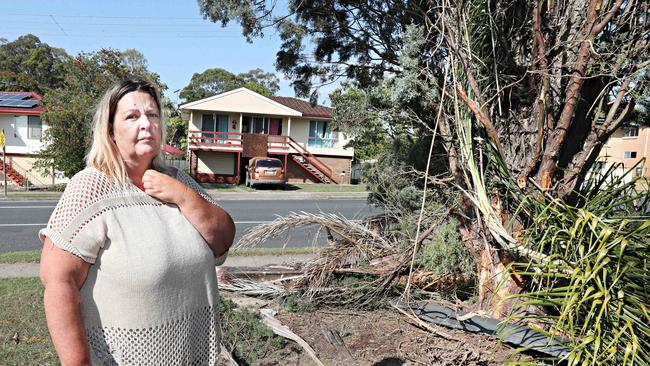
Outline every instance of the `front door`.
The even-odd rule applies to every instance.
[[[280,135],[282,131],[281,130],[281,119],[275,118],[270,118],[269,133],[269,135]]]

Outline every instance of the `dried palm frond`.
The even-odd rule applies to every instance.
[[[284,295],[288,292],[284,287],[270,281],[258,282],[245,279],[238,279],[231,279],[228,283],[219,283],[219,289],[222,290],[241,293],[245,295],[268,298],[273,298]]]
[[[271,222],[255,226],[246,232],[240,239],[234,248],[240,248],[253,247],[267,240],[284,235],[298,227],[317,225],[321,227],[338,239],[353,242],[359,241],[378,249],[388,249],[392,247],[392,244],[376,231],[367,223],[357,220],[351,220],[339,215],[326,213],[315,214],[304,212],[297,213],[293,212],[286,216],[280,217]]]

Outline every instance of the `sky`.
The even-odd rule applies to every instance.
[[[3,10],[0,14],[0,37],[12,41],[23,35],[32,33],[51,46],[62,48],[72,55],[76,55],[80,52],[90,52],[109,47],[120,50],[135,48],[147,58],[149,70],[158,73],[169,88],[165,94],[178,102],[177,91],[188,84],[193,74],[210,68],[221,67],[235,74],[259,68],[267,72],[274,72],[281,79],[279,96],[294,96],[294,92],[289,83],[274,67],[275,55],[280,46],[279,37],[270,29],[263,38],[256,38],[249,44],[242,35],[238,23],[231,23],[225,28],[202,18],[197,2],[193,0],[141,0],[137,1],[111,0],[50,0],[46,1],[38,0],[10,1],[0,1]],[[326,96],[335,86],[321,90],[319,103],[328,104]]]

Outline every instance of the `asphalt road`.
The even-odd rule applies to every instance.
[[[236,242],[246,230],[256,225],[274,220],[276,217],[285,215],[291,212],[332,213],[341,215],[349,219],[358,219],[381,211],[368,205],[365,199],[330,199],[318,200],[310,199],[308,200],[226,200],[219,202],[232,216],[236,224],[237,229]],[[37,237],[38,231],[45,226],[57,202],[58,201],[0,201],[0,252],[40,249],[41,244]],[[266,242],[258,247],[281,247],[285,245],[291,247],[300,247],[311,246],[317,233],[317,228],[293,230],[288,237],[271,240]],[[321,246],[326,242],[322,235],[316,243]]]

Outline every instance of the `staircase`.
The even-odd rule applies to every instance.
[[[25,178],[18,172],[12,168],[11,164],[7,164],[6,169],[7,182],[11,182],[18,186],[22,186],[25,182]],[[0,163],[0,178],[5,172],[5,168],[4,164],[1,160]],[[4,181],[1,181],[0,184],[4,184]]]
[[[297,152],[297,154],[291,154],[291,159],[317,179],[317,181],[325,184],[338,183],[333,177],[332,169],[315,156],[305,148],[290,137],[288,137],[288,146]]]
[[[333,181],[329,178],[322,172],[307,160],[299,155],[291,155],[292,160],[302,167],[315,177],[319,182],[329,184]]]

